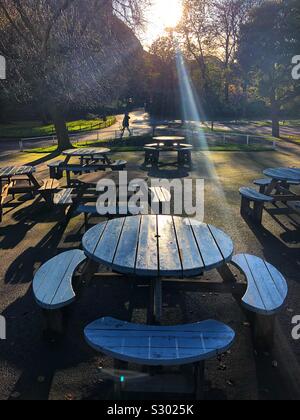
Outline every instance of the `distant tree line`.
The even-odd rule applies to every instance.
[[[152,113],[162,116],[182,118],[182,94],[180,94],[176,56],[179,50],[183,55],[194,92],[198,100],[201,118],[211,119],[230,118],[271,118],[273,122],[273,135],[279,137],[279,120],[291,116],[299,116],[300,95],[299,82],[292,79],[292,57],[300,53],[300,1],[294,0],[184,0],[184,11],[182,20],[175,30],[169,30],[167,34],[153,43],[147,57],[149,101],[149,108]]]

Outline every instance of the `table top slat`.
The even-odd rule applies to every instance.
[[[215,240],[215,241],[219,248],[223,256],[225,262],[229,262],[232,258],[234,253],[234,246],[232,241],[230,237],[222,231],[211,225],[209,225],[209,228]]]
[[[182,267],[177,241],[173,220],[172,216],[160,216],[158,219],[159,260],[159,271],[161,276],[183,276],[183,272]]]
[[[122,231],[125,220],[124,218],[117,218],[112,220],[108,223],[98,244],[96,248],[94,253],[95,257],[100,261],[98,262],[111,263],[113,262],[116,251]]]
[[[207,271],[213,269],[220,265],[220,261],[223,261],[223,257],[209,228],[208,225],[195,222],[192,222],[192,228],[194,232],[198,245],[200,253],[204,262],[206,272]]]
[[[134,273],[135,271],[136,258],[139,236],[140,231],[141,217],[126,218],[124,225],[118,246],[115,257],[113,263],[113,270],[117,271],[121,268],[123,272]]]
[[[158,249],[157,226],[157,216],[142,216],[139,239],[138,249],[136,263],[136,274],[142,276],[158,276]]]
[[[198,246],[192,230],[191,225],[189,219],[186,219],[186,222],[182,223],[182,221],[178,218],[174,217],[174,223],[176,231],[177,238],[179,246],[179,251],[182,263],[183,269],[183,274],[189,276],[198,275],[202,273],[204,268],[204,263],[200,254]]]

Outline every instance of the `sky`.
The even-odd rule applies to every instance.
[[[147,21],[146,28],[146,32],[143,36],[143,42],[146,47],[151,45],[156,39],[164,34],[166,28],[174,27],[179,21],[181,17],[182,13],[182,0],[152,0],[153,5],[149,10],[146,17]]]

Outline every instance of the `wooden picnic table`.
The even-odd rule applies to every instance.
[[[66,157],[64,162],[59,161],[54,163],[54,169],[50,167],[53,165],[49,165],[50,169],[50,175],[52,171],[53,172],[51,177],[55,176],[55,171],[57,170],[62,173],[65,171],[67,175],[67,183],[69,187],[71,184],[71,173],[77,174],[88,173],[106,170],[106,169],[117,170],[123,170],[127,163],[128,162],[120,160],[113,162],[108,156],[111,150],[107,148],[84,148],[80,149],[72,149],[64,151],[63,154]],[[74,164],[69,161],[74,158],[79,158],[80,160],[79,164]],[[58,169],[55,169],[56,164]]]
[[[213,269],[222,267],[232,259],[234,248],[232,240],[223,232],[213,226],[197,222],[191,219],[169,216],[152,216],[134,216],[116,219],[104,222],[90,229],[83,237],[83,248],[86,254],[92,261],[102,264],[115,272],[127,275],[129,274],[141,277],[152,278],[153,300],[153,309],[154,317],[158,322],[161,316],[162,308],[162,290],[161,277],[182,278],[197,276]]]
[[[67,150],[63,152],[63,155],[67,157],[66,161],[67,160],[73,157],[82,158],[88,158],[92,159],[97,158],[106,158],[106,157],[111,151],[110,149],[106,148],[80,148],[78,149],[73,149]]]
[[[29,182],[28,189],[29,190],[35,189],[38,190],[41,186],[34,176],[33,174],[36,172],[36,168],[32,166],[10,166],[6,167],[0,168],[0,187],[2,190],[3,184],[3,182],[10,182],[12,178],[19,178],[17,177],[23,178],[27,178]]]
[[[264,175],[272,179],[272,181],[266,190],[266,195],[270,195],[274,200],[275,203],[277,201],[282,202],[291,202],[300,200],[300,195],[295,194],[290,191],[289,187],[290,187],[289,183],[300,183],[300,169],[296,168],[269,168],[264,171]],[[274,195],[274,191],[276,192]]]
[[[178,141],[171,140],[167,140],[160,142],[150,144],[146,144],[144,148],[145,154],[145,161],[144,165],[146,166],[150,163],[155,166],[159,165],[162,166],[172,166],[174,165],[183,166],[186,164],[190,166],[192,165],[191,153],[193,149],[193,145],[181,143],[178,137]],[[159,161],[161,152],[178,152],[178,157],[176,162],[169,162],[163,163]],[[171,139],[170,137],[166,139]],[[156,138],[157,140],[160,138]]]
[[[153,139],[156,143],[167,144],[169,145],[171,143],[181,143],[186,141],[185,137],[177,136],[160,136],[158,137],[154,137]]]

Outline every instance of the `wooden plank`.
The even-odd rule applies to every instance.
[[[73,204],[72,194],[73,192],[73,188],[67,188],[69,189],[64,189],[54,195],[54,201],[53,199],[54,204],[61,205],[69,205]]]
[[[178,248],[176,235],[172,216],[158,216],[158,223],[159,251],[159,274],[162,276],[183,276],[182,266]]]
[[[225,263],[229,262],[232,258],[234,253],[234,246],[233,242],[229,236],[222,231],[211,225],[208,225],[209,228],[213,237],[214,237],[216,243],[223,256],[224,262]]]
[[[205,266],[205,272],[215,268],[223,264],[224,260],[220,250],[214,238],[208,225],[204,224],[198,223],[192,220],[191,224],[198,246],[201,255]]]
[[[102,263],[112,265],[116,251],[122,231],[125,220],[124,218],[118,218],[108,222],[106,226],[102,236],[98,244],[95,249],[93,259],[96,259],[96,261]]]
[[[88,256],[92,259],[94,259],[94,254],[99,242],[101,239],[108,222],[104,222],[92,228],[83,236],[82,243],[83,248],[87,256]]]
[[[75,293],[73,289],[72,282],[73,275],[78,266],[85,261],[86,257],[82,251],[78,250],[74,250],[72,251],[64,252],[46,263],[39,269],[34,278],[33,285],[33,290],[37,303],[42,307],[46,309],[59,309],[73,302],[75,298]]]
[[[138,216],[126,218],[116,253],[113,263],[113,270],[117,271],[117,272],[121,270],[122,273],[130,274],[135,272],[136,259],[138,243],[140,231],[141,218],[142,217]]]
[[[104,318],[87,326],[85,330],[85,337],[89,345],[96,350],[118,360],[151,366],[174,366],[194,363],[212,358],[221,354],[228,350],[233,344],[235,337],[234,331],[229,327],[224,324],[211,320],[189,325],[182,325],[174,327],[160,327],[132,324],[110,318]]]
[[[179,246],[179,251],[181,259],[183,270],[183,276],[195,276],[201,274],[204,270],[204,263],[200,254],[199,250],[189,219],[184,222],[180,217],[174,217],[174,224],[177,238]]]
[[[157,216],[142,216],[139,240],[136,263],[136,274],[140,276],[149,276],[154,277],[158,276],[158,249],[157,226]]]

